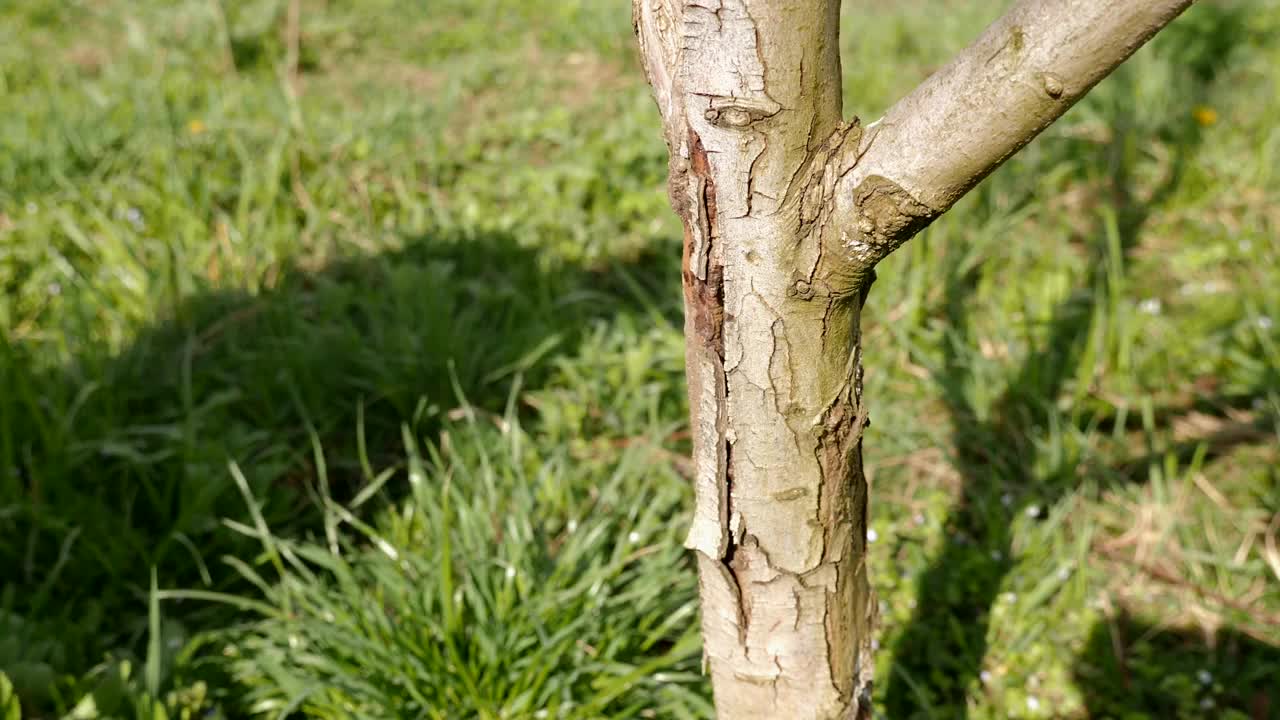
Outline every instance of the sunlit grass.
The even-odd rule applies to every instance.
[[[634,60],[626,2],[303,3],[296,33],[284,2],[24,2],[0,5],[0,523],[0,717],[21,699],[23,717],[595,717],[708,717],[710,694],[700,671],[693,565],[681,545],[689,507],[677,225],[664,197],[666,162],[655,111]],[[1203,2],[880,271],[867,318],[868,465],[873,485],[872,570],[881,602],[878,699],[892,717],[1266,717],[1280,709],[1280,577],[1277,419],[1280,415],[1280,145],[1276,3]],[[927,1],[884,6],[847,2],[844,50],[848,112],[874,116],[970,38],[998,8]]]

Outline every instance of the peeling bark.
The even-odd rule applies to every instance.
[[[669,148],[669,196],[685,227],[683,259],[687,377],[694,451],[696,508],[686,543],[698,559],[705,654],[720,718],[869,718],[874,610],[866,566],[867,486],[862,472],[861,439],[868,415],[862,400],[860,318],[877,262],[921,230],[1186,6],[1191,0],[1025,0],[989,29],[978,41],[870,128],[842,120],[837,30],[840,0],[634,0],[634,26]]]

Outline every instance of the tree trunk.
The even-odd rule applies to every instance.
[[[929,223],[1189,4],[1191,0],[1025,0],[871,129],[843,122],[838,34],[839,0],[635,0],[635,27],[670,149],[670,198],[685,227],[683,266],[687,373],[694,449],[696,508],[686,544],[698,557],[704,643],[719,718],[869,718],[874,608],[865,568],[867,487],[861,468],[861,435],[868,416],[862,405],[859,318],[878,261]]]

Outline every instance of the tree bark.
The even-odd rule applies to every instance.
[[[694,451],[696,507],[686,545],[696,552],[699,571],[705,653],[719,718],[864,718],[870,715],[874,606],[865,570],[867,489],[861,466],[861,434],[868,418],[861,399],[860,314],[878,261],[925,226],[1048,124],[1192,0],[1027,0],[1017,5],[952,62],[865,131],[857,121],[843,122],[838,44],[839,0],[634,0],[634,23],[670,153],[669,197],[685,228],[683,267],[687,373]]]

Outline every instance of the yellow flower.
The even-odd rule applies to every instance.
[[[203,133],[207,130],[206,126],[200,119],[193,119],[188,122],[187,127],[188,132],[192,135],[199,135]]]
[[[1192,115],[1196,122],[1203,127],[1208,127],[1214,125],[1218,119],[1218,114],[1213,108],[1201,105],[1193,108]]]

